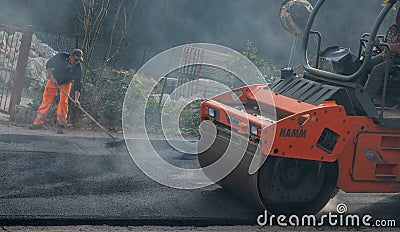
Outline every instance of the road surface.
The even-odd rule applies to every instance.
[[[75,131],[60,136],[50,130],[35,132],[12,126],[0,125],[0,225],[80,225],[95,224],[142,226],[146,225],[157,226],[213,226],[242,225],[257,226],[257,217],[263,213],[256,210],[246,203],[216,186],[193,190],[180,190],[164,186],[150,179],[138,169],[125,146],[110,148],[105,146],[108,138],[93,132],[79,133]],[[394,219],[400,225],[400,194],[348,194],[341,192],[323,210],[320,214],[336,213],[336,206],[340,203],[345,203],[348,209],[347,213],[361,215],[369,214],[375,219]],[[195,155],[182,154],[169,146],[167,142],[161,139],[154,139],[152,143],[166,161],[177,166],[195,167],[198,163]],[[142,137],[138,136],[134,141],[140,143]]]

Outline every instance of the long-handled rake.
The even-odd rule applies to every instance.
[[[77,107],[85,114],[100,128],[113,140],[111,141],[106,143],[106,146],[109,147],[113,147],[118,146],[125,143],[125,141],[116,138],[105,128],[96,120],[81,106],[80,105],[76,105],[76,107]],[[57,88],[72,101],[74,101],[74,99],[63,89],[57,84],[56,83]]]

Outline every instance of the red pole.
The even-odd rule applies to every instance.
[[[26,69],[31,43],[33,32],[33,26],[29,25],[23,31],[20,48],[19,49],[19,53],[14,80],[12,87],[11,97],[10,102],[9,108],[10,116],[10,121],[14,121],[15,106],[20,103],[23,87],[25,76]]]

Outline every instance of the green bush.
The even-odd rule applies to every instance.
[[[253,45],[251,41],[247,41],[246,45],[242,53],[245,56],[256,66],[264,77],[267,83],[268,82],[272,82],[276,77],[280,76],[280,69],[275,67],[268,62],[261,58],[257,55],[258,49],[257,47],[253,46]]]
[[[95,75],[91,74],[87,76],[85,86],[82,92],[81,103],[82,107],[86,109],[98,122],[109,129],[120,130],[122,127],[122,109],[125,95],[130,83],[132,82],[137,94],[145,94],[142,85],[133,79],[138,78],[133,71],[127,71],[105,70],[101,78],[97,78]],[[82,113],[78,114],[82,116]]]

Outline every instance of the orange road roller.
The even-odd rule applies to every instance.
[[[201,103],[201,137],[214,139],[200,139],[198,160],[206,175],[218,184],[250,202],[261,209],[274,213],[314,214],[321,210],[339,190],[349,193],[400,193],[400,109],[396,108],[400,95],[400,71],[387,72],[381,77],[382,81],[377,98],[370,96],[366,88],[369,79],[374,78],[367,71],[372,59],[377,55],[374,51],[378,48],[385,47],[386,53],[391,54],[390,47],[384,39],[377,41],[379,28],[384,18],[397,1],[389,1],[377,17],[371,32],[360,35],[360,53],[352,54],[350,50],[339,46],[332,46],[317,52],[317,60],[323,60],[332,62],[333,70],[323,70],[316,61],[311,65],[307,56],[308,45],[311,36],[321,37],[319,32],[312,30],[314,19],[326,0],[319,0],[311,12],[303,34],[302,47],[302,63],[305,73],[301,75],[295,74],[292,69],[282,69],[281,77],[270,84],[246,86],[218,95]],[[319,38],[318,48],[322,45]],[[206,169],[209,165],[215,168]]]

